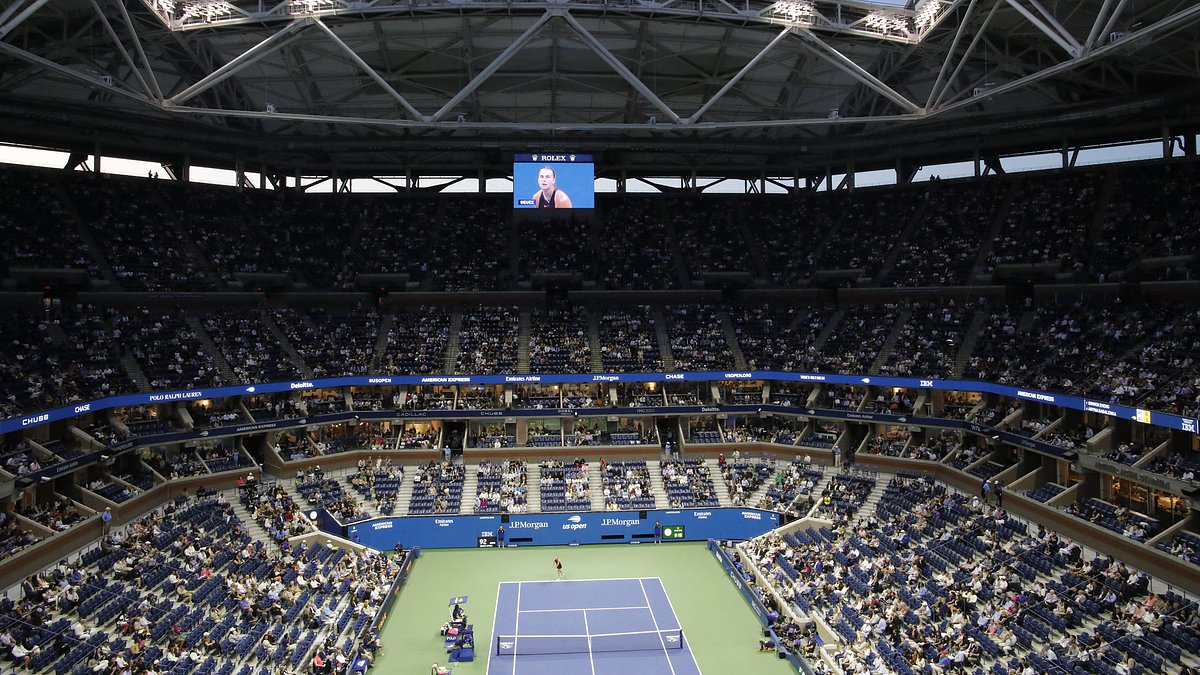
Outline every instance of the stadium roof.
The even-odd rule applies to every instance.
[[[1178,0],[924,0],[902,7],[851,0],[540,0],[16,0],[0,13],[0,141],[104,151],[130,157],[274,170],[283,173],[506,175],[511,152],[537,150],[592,151],[607,175],[813,175],[851,162],[858,170],[958,160],[966,156],[1196,132],[1200,3]]]

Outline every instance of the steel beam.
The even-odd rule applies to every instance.
[[[996,2],[980,26],[975,30],[975,34],[955,69],[950,76],[946,79],[941,91],[937,92],[932,104],[928,109],[932,112],[936,110],[951,85],[961,72],[978,43],[983,37],[992,19],[996,14],[1001,3]]]
[[[157,79],[149,60],[145,53],[137,32],[123,0],[117,0],[117,4],[120,10],[122,17],[134,43],[135,49],[146,71],[146,76],[153,88],[155,94],[159,100],[163,99],[163,93]]]
[[[1084,43],[1084,49],[1087,50],[1092,48],[1100,34],[1101,28],[1105,25],[1106,19],[1109,15],[1114,0],[1103,0],[1103,4],[1099,10],[1095,18],[1091,29]]]
[[[1080,66],[1126,48],[1126,46],[1151,38],[1159,33],[1175,29],[1180,25],[1200,19],[1200,4],[1194,4],[1189,7],[1129,34],[1123,38],[1069,60],[1064,61],[990,90],[981,96],[973,96],[936,111],[938,114],[974,104],[981,98],[1001,95],[1058,74],[1070,71]]]
[[[0,26],[0,40],[2,40],[26,20],[49,2],[49,0],[35,0],[34,2],[6,23]],[[20,5],[20,3],[16,3],[5,12],[11,11]]]
[[[876,124],[911,121],[925,118],[921,115],[900,114],[830,119],[825,117],[729,122],[702,122],[686,126],[681,123],[662,123],[655,125],[640,123],[534,122],[431,122],[390,118],[367,118],[280,112],[274,113],[244,110],[229,110],[181,106],[165,109],[173,113],[205,116],[296,121],[306,123],[352,124],[390,128],[404,128],[430,130],[474,130],[542,132],[553,131],[608,131],[621,132],[649,130],[666,134],[691,129],[714,131],[738,129],[756,129],[772,127],[818,127],[851,124]]]
[[[22,2],[18,1],[14,1],[2,10],[0,10],[0,26],[5,25],[8,21],[22,6]]]
[[[707,111],[753,68],[777,45],[794,31],[790,28],[785,28],[769,43],[765,46],[693,114],[683,122],[689,125],[696,123]]]
[[[609,50],[569,12],[561,12],[564,18],[580,36],[586,44],[624,79],[640,94],[666,115],[673,123],[679,124],[682,119],[636,76]]]
[[[1007,4],[1015,9],[1032,24],[1059,46],[1071,57],[1075,57],[1079,55],[1081,51],[1076,42],[1074,47],[1066,38],[1040,18],[1021,4],[1020,0],[1006,0]]]
[[[968,0],[953,0],[948,2],[946,7],[943,7],[941,12],[936,16],[931,24],[918,33],[918,40],[923,41],[931,32],[937,28],[963,4]]]
[[[836,49],[826,43],[810,31],[798,30],[797,34],[803,38],[803,44],[816,54],[828,61],[833,65],[904,109],[911,113],[922,113],[922,108],[897,92]]]
[[[128,52],[125,48],[121,40],[104,14],[96,0],[89,0],[91,5],[110,38],[140,84],[147,95],[154,98],[155,94]]]
[[[315,23],[314,19],[306,18],[295,21],[248,49],[220,68],[214,71],[186,89],[165,101],[167,105],[178,105],[213,87],[297,38],[301,30]]]
[[[319,19],[314,21],[319,29],[323,32],[361,69],[403,107],[414,120],[423,120],[427,119],[407,101],[407,99],[392,87],[393,86],[368,64],[330,29]]]
[[[1047,24],[1056,31],[1065,40],[1069,43],[1076,53],[1082,52],[1082,46],[1057,18],[1050,12],[1045,7],[1039,0],[1025,0],[1036,10],[1040,13]]]
[[[953,39],[946,53],[945,57],[937,75],[930,89],[925,106],[928,110],[932,105],[934,97],[940,87],[950,63],[973,16],[978,0],[971,0],[969,4],[963,18],[960,22]]]
[[[510,44],[490,63],[473,78],[441,108],[428,119],[434,122],[441,120],[449,112],[471,94],[497,71],[502,67],[535,36],[551,17],[551,12],[545,12],[514,41]]]
[[[45,58],[29,52],[4,41],[0,41],[0,52],[6,53],[71,79],[77,80],[89,85],[157,108],[157,103],[132,91],[109,84],[100,79],[49,60]]]
[[[1117,20],[1120,16],[1128,2],[1128,0],[1120,0],[1116,9],[1112,12],[1100,33],[1097,39],[1099,39],[1111,33]]]

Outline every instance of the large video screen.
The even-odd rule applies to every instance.
[[[594,167],[592,154],[578,154],[534,153],[515,155],[513,169],[514,191],[513,197],[514,209],[594,209]]]

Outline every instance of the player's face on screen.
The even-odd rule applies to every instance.
[[[539,170],[538,175],[538,185],[541,190],[545,191],[553,188],[556,181],[554,171],[547,167]]]

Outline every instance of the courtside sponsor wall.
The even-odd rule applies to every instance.
[[[320,527],[327,533],[355,540],[366,546],[382,550],[391,550],[399,542],[406,548],[417,546],[423,548],[477,548],[481,539],[493,539],[502,523],[506,530],[505,541],[521,546],[643,542],[652,543],[655,521],[667,528],[683,528],[686,540],[729,539],[749,539],[779,527],[779,514],[756,509],[736,508],[714,508],[710,509],[691,509],[568,513],[511,514],[504,523],[501,515],[456,515],[397,517],[369,520],[343,526],[324,512],[316,519]]]

